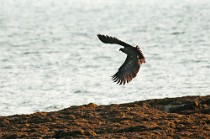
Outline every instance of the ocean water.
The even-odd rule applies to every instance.
[[[194,95],[210,95],[210,0],[167,0],[133,0],[129,1],[125,0],[41,0],[0,0],[0,115],[26,114],[41,111],[52,111],[62,109],[74,105],[78,105],[87,104],[91,102],[98,104],[103,104],[124,103],[148,99]],[[120,45],[114,45],[104,44],[97,39],[97,33],[114,36],[124,41],[133,45],[139,45],[145,54],[147,64],[143,64],[137,77],[128,84],[120,86],[112,82],[111,76],[116,73],[118,69],[125,60],[126,55],[119,51]]]

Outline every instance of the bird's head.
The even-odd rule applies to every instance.
[[[118,50],[124,52],[124,48],[121,48]]]

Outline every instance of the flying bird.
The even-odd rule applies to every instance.
[[[146,63],[145,58],[141,50],[138,46],[134,47],[129,44],[126,43],[122,41],[117,38],[106,35],[97,34],[98,38],[104,43],[113,44],[117,44],[122,46],[125,48],[120,48],[119,50],[128,55],[126,59],[119,69],[118,69],[117,73],[112,76],[113,81],[116,82],[121,85],[122,84],[129,83],[132,79],[136,77],[136,76],[139,71],[140,67],[142,63]]]

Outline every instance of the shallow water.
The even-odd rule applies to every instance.
[[[134,0],[130,1],[122,0],[64,0],[60,1],[54,0],[43,0],[39,1],[33,0],[8,0],[6,1],[0,0],[0,115],[5,115],[29,113],[40,111],[49,111],[61,109],[69,106],[86,104],[92,102],[98,104],[122,103],[147,99],[193,95],[208,95],[210,92],[210,59],[210,0],[172,0],[168,1],[160,0]],[[143,64],[137,77],[131,82],[123,86],[119,86],[111,81],[111,77],[118,69],[127,56],[117,50],[121,47],[117,45],[109,45],[101,43],[95,35],[99,33],[115,36],[133,45],[139,44],[145,54],[147,63]]]

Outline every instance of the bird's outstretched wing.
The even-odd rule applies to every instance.
[[[135,77],[136,77],[137,74],[140,68],[141,63],[140,63],[138,58],[134,57],[132,57],[128,55],[125,61],[120,68],[119,68],[117,73],[112,76],[113,81],[116,82],[121,85],[122,84],[128,83],[129,82]]]
[[[100,40],[104,43],[117,44],[121,45],[125,47],[132,47],[132,46],[114,37],[110,37],[112,36],[97,34],[99,35],[97,35]]]

